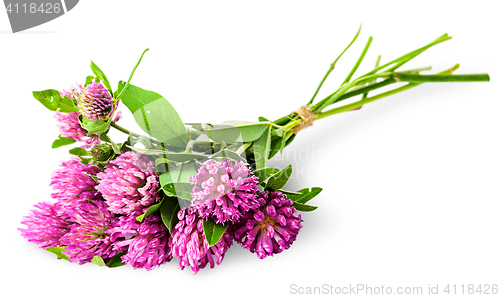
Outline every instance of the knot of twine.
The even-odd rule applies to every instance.
[[[294,133],[296,134],[300,131],[312,125],[315,117],[316,119],[317,115],[311,112],[310,108],[304,105],[301,106],[301,107],[293,111],[292,113],[296,113],[302,120],[302,122],[294,128]]]

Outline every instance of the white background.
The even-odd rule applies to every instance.
[[[498,9],[494,1],[103,1],[81,1],[72,11],[56,20],[18,34],[11,34],[6,12],[0,12],[2,170],[1,252],[3,276],[0,289],[10,297],[112,297],[170,297],[184,295],[210,297],[282,297],[290,295],[290,284],[304,287],[367,284],[374,287],[422,286],[425,294],[429,284],[443,289],[446,284],[500,284],[500,209],[499,72]],[[49,177],[61,161],[68,159],[67,149],[50,149],[51,143],[58,133],[52,114],[30,95],[33,90],[68,88],[91,74],[90,59],[102,68],[115,88],[119,80],[127,79],[131,69],[145,48],[150,48],[133,80],[133,84],[162,94],[173,104],[185,122],[219,122],[236,119],[252,121],[261,115],[275,120],[307,102],[329,65],[350,41],[361,22],[363,29],[358,41],[340,61],[318,98],[322,98],[335,90],[351,68],[369,36],[375,39],[357,76],[371,69],[378,54],[386,62],[426,44],[446,32],[453,36],[452,40],[433,48],[408,64],[406,68],[432,65],[436,73],[460,62],[462,66],[456,73],[490,73],[491,82],[427,84],[371,104],[358,111],[346,113],[322,120],[300,133],[285,155],[272,161],[271,165],[282,167],[292,163],[296,171],[287,188],[293,190],[314,186],[323,186],[324,192],[310,203],[321,208],[303,215],[304,227],[290,250],[262,261],[236,244],[229,250],[223,263],[214,269],[204,269],[194,277],[189,270],[180,271],[175,261],[149,272],[125,267],[109,269],[88,264],[81,266],[63,261],[23,239],[17,229],[22,218],[36,202],[50,199]],[[133,128],[133,118],[122,105],[125,116],[122,125]]]

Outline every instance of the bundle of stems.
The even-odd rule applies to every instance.
[[[361,31],[358,30],[357,34],[346,48],[330,66],[320,83],[312,97],[305,106],[313,115],[313,121],[317,120],[348,111],[359,109],[364,105],[418,86],[424,83],[451,82],[470,82],[489,81],[489,74],[452,74],[460,65],[458,64],[435,74],[421,74],[422,71],[431,70],[431,67],[425,67],[400,71],[399,70],[402,66],[428,49],[436,45],[451,39],[451,36],[444,34],[430,43],[420,48],[384,64],[379,66],[381,56],[378,56],[374,69],[363,75],[355,79],[352,78],[365,57],[372,42],[373,38],[369,37],[367,42],[357,61],[338,89],[323,99],[315,103],[314,101],[323,84],[330,74],[334,69],[337,62],[340,58],[355,41]],[[292,138],[297,131],[295,128],[301,125],[304,120],[298,113],[291,113],[274,121],[275,125],[279,126],[278,130],[284,134],[285,142]],[[369,92],[391,85],[397,83],[406,83],[391,90],[369,97]],[[333,108],[329,107],[333,105],[355,96],[361,96],[360,100]]]

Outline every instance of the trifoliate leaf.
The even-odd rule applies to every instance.
[[[217,242],[221,239],[225,232],[228,226],[228,225],[225,226],[219,223],[215,223],[214,219],[209,218],[203,220],[203,228],[206,239],[210,247],[218,243]]]
[[[256,168],[265,168],[267,165],[267,163],[269,156],[271,144],[271,134],[272,130],[270,125],[269,125],[266,130],[259,139],[254,142],[253,146],[255,165]]]
[[[69,152],[70,154],[78,156],[90,156],[88,152],[84,149],[80,147],[76,147],[69,150]]]
[[[254,122],[232,121],[226,121],[222,125],[218,125],[212,128],[209,128],[205,131],[207,134],[213,141],[222,143],[231,144],[235,142],[249,142],[254,141],[260,138],[266,129],[270,124],[266,122]]]
[[[92,71],[98,79],[102,82],[109,92],[111,94],[113,94],[111,86],[107,78],[103,72],[95,63],[91,61],[91,65],[90,66]]]
[[[290,195],[301,195],[301,193],[300,192],[296,192],[282,189],[279,190],[279,191],[286,195],[288,198],[289,196]]]
[[[60,92],[54,89],[50,89],[42,91],[34,91],[33,96],[48,109],[52,111],[58,111],[64,113],[74,112],[78,112],[77,108],[74,104],[72,100],[65,96],[61,96]]]
[[[121,100],[129,109],[132,113],[137,123],[143,131],[155,138],[170,145],[184,148],[188,141],[187,132],[183,122],[174,108],[165,98],[158,93],[140,88],[133,85],[130,83],[121,96]],[[125,83],[120,81],[119,89],[124,88]]]
[[[296,210],[300,211],[309,212],[314,210],[318,208],[317,206],[312,206],[299,203],[295,202],[294,201],[293,206],[294,206]]]
[[[154,213],[160,210],[161,206],[163,202],[163,198],[159,203],[153,205],[148,208],[145,213],[136,217],[137,221],[142,222],[144,218],[145,218]]]
[[[119,266],[123,266],[126,264],[122,261],[121,257],[127,252],[123,252],[117,254],[110,259],[107,265],[107,267],[112,268],[121,267]]]
[[[177,198],[173,197],[165,197],[160,211],[161,213],[161,217],[163,222],[168,229],[170,233],[173,233],[173,230],[178,221],[177,213],[179,212],[180,208],[179,202]]]
[[[170,197],[176,197],[189,201],[193,200],[192,199],[191,193],[193,188],[193,187],[190,183],[178,182],[176,183],[170,183],[162,186],[162,188],[165,194]]]
[[[99,134],[103,133],[108,130],[110,123],[111,125],[112,118],[110,117],[106,122],[102,120],[90,120],[86,118],[82,118],[82,127],[89,132],[86,134],[89,136],[95,134]]]
[[[52,144],[52,148],[59,148],[59,147],[75,143],[77,141],[71,138],[61,137],[61,135],[59,135],[58,139],[54,140]]]
[[[259,183],[262,185],[264,185],[267,180],[272,176],[280,171],[279,169],[275,168],[260,168],[254,171],[254,175],[259,178]]]
[[[242,161],[246,162],[246,159],[241,156],[235,152],[227,149],[224,149],[214,154],[210,157],[214,159],[221,158],[227,158],[238,161]]]
[[[298,196],[297,194],[293,194],[287,195],[288,198],[294,202],[301,203],[306,203],[312,199],[320,193],[323,189],[319,187],[314,187],[312,188],[305,188],[301,190],[297,191],[299,192]]]
[[[47,247],[46,250],[55,254],[56,254],[58,260],[59,259],[63,259],[69,261],[70,261],[70,258],[63,253],[63,251],[67,251],[68,250],[63,247]]]
[[[291,176],[292,172],[292,166],[290,165],[286,167],[286,168],[270,177],[267,182],[265,188],[267,190],[273,190],[273,191],[281,189],[287,182]]]
[[[98,256],[94,256],[91,263],[99,266],[106,266],[106,263],[104,261],[102,257]]]

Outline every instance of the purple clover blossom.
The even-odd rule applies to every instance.
[[[84,144],[82,147],[86,149],[90,147],[95,144],[99,144],[100,142],[98,135],[87,136],[87,130],[83,129],[80,124],[78,117],[80,113],[79,112],[63,113],[56,111],[54,116],[59,123],[58,127],[61,135],[61,137],[70,138],[75,140],[79,142],[83,142]],[[64,90],[60,92],[61,96],[65,96],[73,100],[72,93]]]
[[[114,248],[111,238],[107,230],[113,227],[115,219],[113,215],[107,209],[105,202],[97,200],[67,209],[68,214],[71,218],[73,224],[70,231],[60,238],[60,243],[68,250],[63,253],[70,257],[71,262],[82,264],[91,262],[94,256],[99,256],[106,260],[114,256],[117,252]]]
[[[70,229],[71,222],[70,222],[61,205],[57,203],[40,202],[35,205],[37,209],[31,210],[29,215],[24,217],[21,223],[22,224],[27,226],[27,228],[20,228],[17,230],[21,231],[21,235],[30,242],[32,242],[44,249],[48,247],[57,247],[61,246],[60,240]]]
[[[283,251],[289,248],[295,240],[298,233],[302,227],[301,222],[301,215],[295,215],[296,211],[291,200],[279,191],[263,191],[258,194],[258,198],[259,206],[249,211],[242,217],[240,221],[233,226],[235,240],[245,248],[256,254],[261,259]]]
[[[232,245],[233,239],[230,232],[227,230],[218,243],[210,247],[205,237],[203,230],[203,219],[199,217],[195,208],[191,207],[182,209],[177,214],[179,221],[176,225],[172,234],[169,240],[169,246],[171,246],[172,255],[180,259],[179,264],[181,271],[186,267],[190,266],[193,273],[195,274],[201,269],[205,268],[207,264],[210,264],[210,268],[214,268],[215,264],[219,265],[222,261],[227,250]],[[215,255],[215,263],[213,258]]]
[[[106,88],[102,83],[93,82],[84,88],[80,87],[80,91],[76,95],[77,106],[79,107],[80,111],[85,118],[95,121],[100,120],[106,121],[109,117],[113,114],[115,107],[112,96]]]
[[[247,166],[247,164],[241,161],[232,161],[228,159],[224,159],[223,161],[209,160],[202,164],[197,174],[189,179],[194,186],[192,192],[192,204],[198,211],[200,216],[204,218],[212,217],[216,223],[224,223],[228,221],[236,222],[242,214],[250,209],[255,203],[256,198],[258,179]]]
[[[112,240],[117,250],[126,250],[126,252],[121,258],[124,263],[131,266],[135,269],[144,268],[149,271],[171,260],[170,248],[168,245],[168,231],[161,219],[160,215],[156,214],[152,214],[145,218],[140,222],[135,219],[142,212],[135,212],[128,216],[121,216],[115,226],[110,232],[112,233]]]
[[[101,143],[97,135],[87,136],[87,131],[81,127],[78,117],[80,112],[65,113],[57,112],[56,110],[54,116],[59,123],[59,130],[61,137],[70,138],[76,141],[84,143],[82,147],[86,149],[91,147],[92,145]]]
[[[158,193],[159,185],[159,180],[158,175],[155,169],[155,164],[145,155],[131,151],[128,151],[123,153],[107,164],[106,164],[104,172],[98,173],[97,176],[100,180],[99,184],[95,188],[101,192],[109,207],[109,210],[114,213],[128,215],[135,211],[142,211],[143,208],[158,202],[160,198]]]
[[[76,206],[90,201],[96,199],[102,199],[101,195],[96,189],[97,184],[91,176],[96,176],[101,170],[96,166],[91,166],[81,163],[78,158],[74,158],[61,164],[61,168],[57,170],[53,173],[50,185],[52,186],[55,191],[52,195],[52,198],[57,199],[59,203],[65,206]]]
[[[81,127],[78,118],[79,113],[61,113],[56,111],[54,115],[59,123],[59,130],[61,137],[70,138],[83,143],[81,146],[82,148],[87,149],[100,142],[98,135],[87,136],[87,131]]]
[[[108,102],[112,102],[112,97],[102,84],[98,83],[92,83],[85,88],[80,85],[70,91],[64,90],[60,92],[61,96],[65,96],[71,99],[76,99],[78,106],[85,117],[91,120],[107,120],[108,117],[112,115],[118,103],[108,105]],[[59,130],[62,137],[70,138],[83,143],[82,147],[86,149],[100,143],[99,136],[95,134],[87,137],[88,131],[81,127],[79,119],[80,112],[63,113],[56,111],[54,116],[59,123]],[[120,110],[112,122],[117,122],[122,118]],[[75,95],[73,98],[73,91]],[[78,92],[75,90],[81,90]]]

